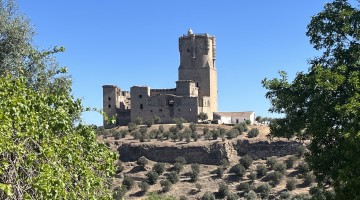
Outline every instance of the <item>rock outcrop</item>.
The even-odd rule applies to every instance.
[[[222,159],[226,159],[230,161],[238,160],[239,157],[247,154],[256,159],[261,159],[272,156],[284,156],[296,153],[296,149],[301,143],[290,141],[276,141],[272,142],[268,141],[260,141],[238,140],[233,143],[229,141],[225,142],[219,141],[205,143],[196,145],[193,143],[186,144],[170,143],[172,142],[164,143],[122,143],[118,149],[121,161],[127,162],[131,161],[135,161],[142,156],[144,156],[148,159],[158,162],[164,162],[173,163],[177,157],[181,156],[185,157],[187,163],[195,163],[202,164],[219,165]]]

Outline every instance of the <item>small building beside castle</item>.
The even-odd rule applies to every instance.
[[[182,35],[179,39],[180,64],[178,70],[178,80],[175,88],[165,89],[151,89],[147,86],[132,86],[129,91],[125,91],[114,85],[103,85],[103,110],[109,118],[116,116],[116,123],[110,124],[104,120],[104,127],[109,128],[120,125],[125,125],[136,120],[138,117],[145,121],[155,116],[160,117],[162,123],[173,123],[173,118],[182,118],[189,122],[198,122],[198,114],[202,112],[208,114],[209,120],[213,120],[213,114],[218,111],[218,101],[217,74],[215,62],[216,60],[216,46],[215,37],[208,34],[196,34],[190,29],[186,35]]]

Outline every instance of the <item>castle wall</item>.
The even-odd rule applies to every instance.
[[[197,103],[197,97],[183,97],[169,94],[161,95],[149,96],[150,89],[147,87],[138,87],[136,86],[131,88],[131,100],[132,104],[131,115],[131,121],[135,121],[139,116],[145,121],[155,116],[160,116],[162,123],[173,123],[173,119],[182,117],[188,121],[195,122],[197,121],[198,108]]]
[[[150,96],[161,95],[171,94],[174,95],[176,94],[176,89],[174,88],[170,89],[151,89],[150,92]]]
[[[132,86],[130,92],[123,91],[115,86],[107,85],[103,85],[103,110],[110,117],[116,116],[116,124],[108,124],[104,121],[105,128],[110,128],[116,125],[125,125],[139,117],[145,121],[156,115],[160,117],[163,123],[172,123],[174,118],[183,118],[190,122],[197,122],[197,115],[201,112],[207,113],[210,120],[213,118],[213,112],[217,112],[218,108],[217,91],[217,74],[215,64],[216,50],[215,37],[207,34],[193,34],[190,29],[188,34],[179,37],[180,65],[178,71],[179,78],[176,84],[176,88],[168,89],[151,89],[145,86]]]
[[[191,97],[197,97],[198,95],[198,89],[195,85],[195,82],[192,80],[181,80],[176,82],[176,95],[180,96]]]

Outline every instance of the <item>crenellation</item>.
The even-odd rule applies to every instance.
[[[110,116],[116,116],[116,125],[125,125],[131,121],[134,121],[140,117],[145,121],[155,116],[160,116],[162,123],[172,123],[174,118],[183,118],[189,122],[198,122],[197,116],[201,112],[206,112],[211,120],[213,116],[213,112],[217,112],[217,76],[215,64],[215,37],[208,34],[196,34],[190,29],[187,35],[182,35],[179,39],[179,49],[180,55],[179,76],[178,81],[176,81],[176,88],[164,89],[151,89],[146,86],[132,86],[129,91],[123,91],[115,85],[103,85],[103,107],[105,112]],[[104,121],[105,128],[109,128],[115,125],[108,124]]]

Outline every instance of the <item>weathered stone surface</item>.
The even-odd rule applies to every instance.
[[[173,163],[177,157],[181,156],[185,157],[187,163],[211,164],[214,165],[220,164],[220,160],[226,157],[225,152],[224,143],[220,142],[216,142],[205,146],[181,145],[174,145],[170,146],[149,144],[143,143],[126,143],[121,145],[118,149],[120,156],[121,161],[127,162],[137,160],[139,157],[144,156],[148,159],[158,162],[166,162]]]
[[[251,142],[248,140],[238,140],[234,148],[236,149],[239,156],[245,155],[247,154],[259,159],[262,159],[267,157],[276,156],[284,156],[292,154],[295,154],[297,147],[302,144],[301,143],[293,141],[272,141],[274,142],[267,141],[263,141]]]
[[[234,143],[217,141],[199,145],[194,145],[194,143],[185,144],[167,143],[123,143],[118,149],[120,155],[120,159],[125,162],[132,161],[136,161],[139,157],[144,156],[148,159],[158,162],[166,162],[173,163],[177,157],[181,156],[185,157],[186,161],[192,163],[218,165],[222,159],[234,160],[234,158],[238,159],[238,156],[242,156],[248,154],[255,158],[260,159],[272,156],[284,156],[296,153],[296,148],[302,144],[292,141],[277,141],[273,142],[265,141],[259,141],[239,140]]]

